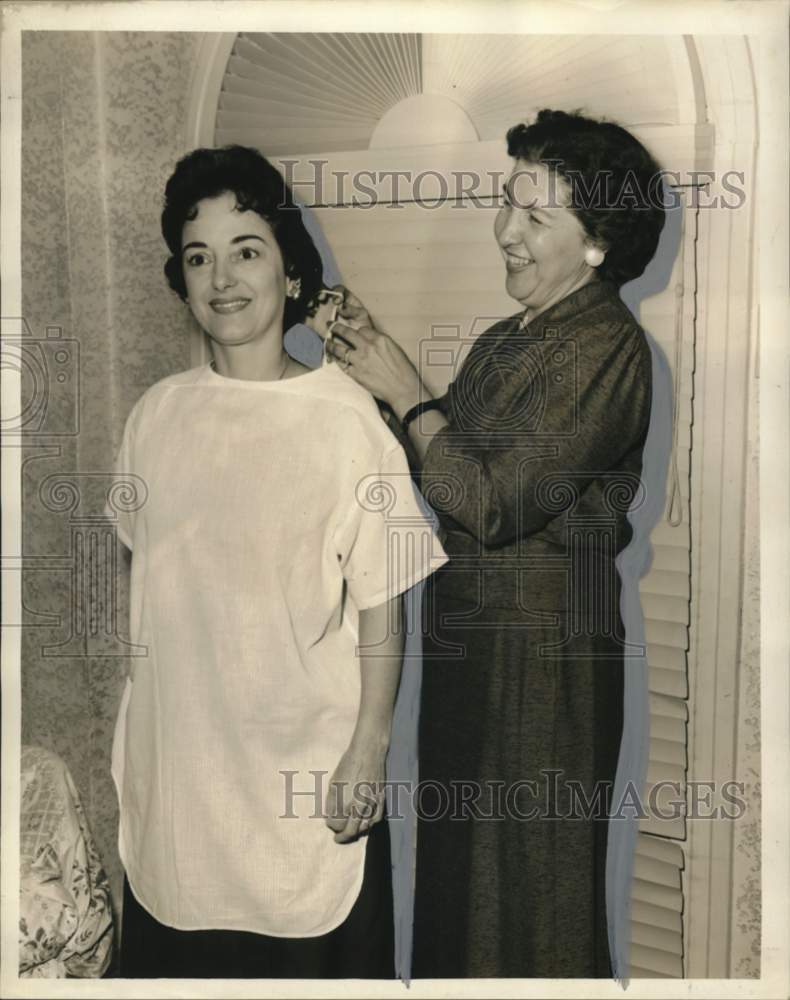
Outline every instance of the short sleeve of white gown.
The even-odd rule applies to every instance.
[[[394,444],[381,458],[376,469],[361,473],[353,486],[351,508],[337,535],[338,555],[350,596],[359,610],[374,607],[402,593],[422,580],[445,563],[447,558],[430,522],[422,512],[404,453],[399,444]]]
[[[104,513],[115,525],[119,538],[128,549],[132,550],[135,527],[135,514],[145,502],[147,491],[144,479],[134,472],[134,443],[142,408],[142,397],[133,408],[127,419],[109,488]]]

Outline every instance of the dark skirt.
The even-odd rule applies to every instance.
[[[423,619],[432,623],[424,643],[419,745],[420,765],[413,977],[610,977],[605,897],[607,822],[623,727],[623,647],[614,635],[572,635],[567,614],[556,625],[525,623],[525,614],[516,610],[489,608],[479,612],[428,584]],[[467,621],[452,623],[451,616],[467,616]],[[463,649],[463,656],[447,656],[454,650]]]
[[[282,938],[241,931],[223,930],[182,931],[159,923],[136,899],[125,879],[119,975],[124,978],[267,978],[299,979],[310,978],[355,978],[394,979],[394,927],[388,822],[382,821],[371,830],[367,847],[363,885],[349,915],[342,924],[327,934],[309,938]]]

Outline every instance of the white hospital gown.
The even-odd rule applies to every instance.
[[[320,814],[328,782],[352,735],[359,706],[360,670],[356,650],[358,610],[380,604],[418,582],[447,560],[417,503],[404,454],[379,415],[373,399],[335,365],[278,383],[227,379],[205,366],[164,379],[142,395],[127,422],[116,471],[140,477],[148,494],[140,510],[118,515],[118,535],[133,552],[130,638],[146,648],[124,690],[113,746],[113,772],[121,804],[119,851],[137,900],[161,923],[181,929],[236,929],[288,938],[325,934],[345,920],[361,888],[366,840],[338,846]]]

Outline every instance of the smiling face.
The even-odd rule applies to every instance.
[[[282,338],[283,314],[286,294],[293,283],[286,277],[282,255],[272,227],[254,211],[238,211],[234,194],[226,192],[218,197],[200,200],[195,218],[184,223],[182,237],[182,257],[188,304],[198,323],[213,341],[226,346],[246,344],[273,336]]]
[[[534,313],[541,311],[588,282],[594,275],[594,269],[585,262],[585,252],[591,247],[581,223],[570,208],[570,193],[567,183],[543,164],[518,160],[505,186],[504,203],[495,220],[494,232],[505,262],[507,272],[506,287],[508,294]]]

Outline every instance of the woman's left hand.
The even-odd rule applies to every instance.
[[[401,347],[389,336],[376,328],[363,304],[348,290],[344,288],[344,301],[339,310],[339,317],[330,328],[331,336],[327,341],[326,350],[352,378],[369,391],[373,396],[389,405],[399,417],[421,399],[424,390],[419,374]]]
[[[385,769],[386,747],[377,742],[372,744],[352,743],[343,755],[330,781],[326,802],[326,822],[328,827],[335,832],[336,843],[348,843],[364,833],[383,818],[385,801]]]

